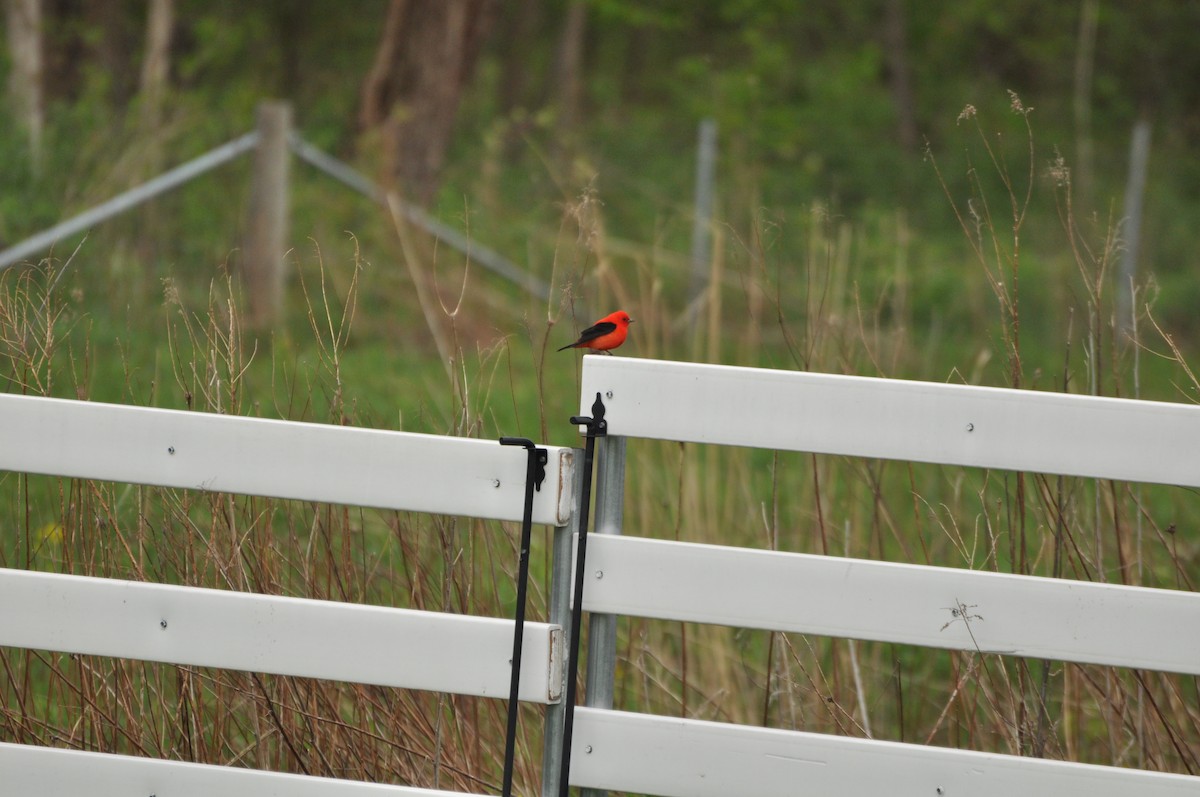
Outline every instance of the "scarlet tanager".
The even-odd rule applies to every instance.
[[[634,322],[625,311],[616,311],[601,319],[581,333],[577,341],[561,348],[557,351],[561,351],[571,348],[587,348],[592,352],[611,353],[610,350],[618,347],[626,340],[629,324]]]

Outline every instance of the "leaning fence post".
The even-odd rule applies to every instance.
[[[260,103],[257,110],[258,144],[254,159],[242,269],[245,289],[248,295],[248,323],[253,328],[267,328],[278,320],[282,309],[285,267],[285,252],[288,229],[288,178],[290,153],[289,144],[292,112],[289,104],[280,100]]]

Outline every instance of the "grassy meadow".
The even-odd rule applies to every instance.
[[[1154,280],[1139,280],[1130,336],[1115,315],[1116,226],[1109,216],[1074,211],[1069,167],[1041,151],[1029,114],[1016,107],[1002,115],[964,121],[952,156],[928,153],[916,184],[942,208],[938,227],[917,223],[903,206],[842,212],[820,202],[772,207],[763,175],[731,167],[713,237],[707,299],[688,312],[690,202],[628,172],[612,180],[585,160],[541,180],[539,202],[512,200],[528,174],[505,169],[487,147],[444,195],[439,214],[553,282],[551,301],[536,300],[296,164],[287,316],[273,331],[246,328],[237,269],[237,237],[247,169],[237,164],[0,277],[0,369],[8,392],[486,438],[518,434],[556,445],[581,444],[567,418],[578,410],[579,356],[554,351],[594,318],[620,306],[638,321],[620,355],[1192,402],[1196,399],[1195,354],[1157,313]],[[1193,590],[1200,560],[1200,503],[1192,490],[879,461],[631,440],[628,449],[625,531],[632,535]],[[1195,774],[1200,773],[1200,691],[1196,678],[823,638],[626,619],[619,624],[618,705],[665,714]],[[518,527],[498,523],[7,473],[0,476],[0,566],[510,617]],[[456,789],[496,789],[503,743],[504,702],[278,677],[0,648],[0,740]],[[540,778],[540,717],[527,706],[516,776],[522,794]],[[535,537],[531,617],[545,617],[549,532]]]

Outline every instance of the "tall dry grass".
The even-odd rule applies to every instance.
[[[1197,509],[1193,490],[1045,476],[772,452],[734,451],[636,441],[630,444],[628,532],[688,540],[1191,590],[1200,550],[1179,531]],[[1195,774],[1200,773],[1200,717],[1197,682],[1191,677],[989,655],[655,622],[628,619],[618,674],[618,699],[628,707],[712,719]],[[964,198],[937,173],[964,234],[972,269],[959,278],[987,286],[993,295],[1002,368],[991,384],[1022,388],[1030,383],[1021,286],[1059,276],[1042,265],[1030,275],[1030,207],[1036,195],[1052,192],[1068,266],[1074,270],[1081,323],[1067,326],[1058,374],[1036,374],[1040,388],[1133,396],[1146,382],[1135,368],[1143,351],[1161,356],[1189,389],[1196,384],[1174,340],[1164,335],[1152,343],[1121,336],[1106,286],[1119,238],[1109,227],[1092,240],[1073,214],[1068,171],[1059,157],[1039,164],[1028,110],[1014,94],[1011,108],[1024,132],[1008,150],[977,125]],[[803,263],[774,264],[760,232],[732,250],[734,263],[718,267],[740,278],[707,306],[724,348],[697,349],[694,340],[655,341],[659,350],[720,358],[736,340],[754,341],[740,361],[753,363],[772,342],[782,365],[805,370],[989,382],[986,355],[944,373],[930,373],[914,335],[898,258],[894,288],[867,302],[853,284],[862,245],[852,224],[817,216],[802,230],[808,241]],[[1134,329],[1154,325],[1149,306],[1141,305]],[[896,222],[896,250],[903,252],[904,224]],[[652,293],[640,300],[668,312]]]
[[[504,616],[511,613],[517,530],[508,524],[231,495],[9,473],[0,478],[3,504],[0,566],[470,614]],[[298,678],[0,648],[0,740],[392,783],[477,791],[497,789],[504,738],[504,704],[498,701]],[[251,364],[270,355],[263,340],[243,330],[234,279],[215,280],[206,305],[191,308],[175,285],[165,285],[159,394],[147,397],[130,382],[128,404],[171,398],[193,411],[296,417],[320,405],[331,423],[359,424],[355,408],[343,398],[342,359],[353,321],[357,284],[340,297],[321,279],[304,287],[311,301],[307,315],[317,363],[307,377],[272,366],[266,395]],[[85,373],[95,354],[80,349],[67,300],[52,290],[54,271],[8,272],[0,283],[0,362],[9,392],[89,398]],[[517,783],[531,783],[541,769],[535,722],[529,720],[517,770]],[[465,399],[448,410],[466,434],[475,410]]]

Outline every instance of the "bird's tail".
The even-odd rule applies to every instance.
[[[560,352],[567,349],[579,347],[582,344],[575,343],[569,344],[556,350]]]

